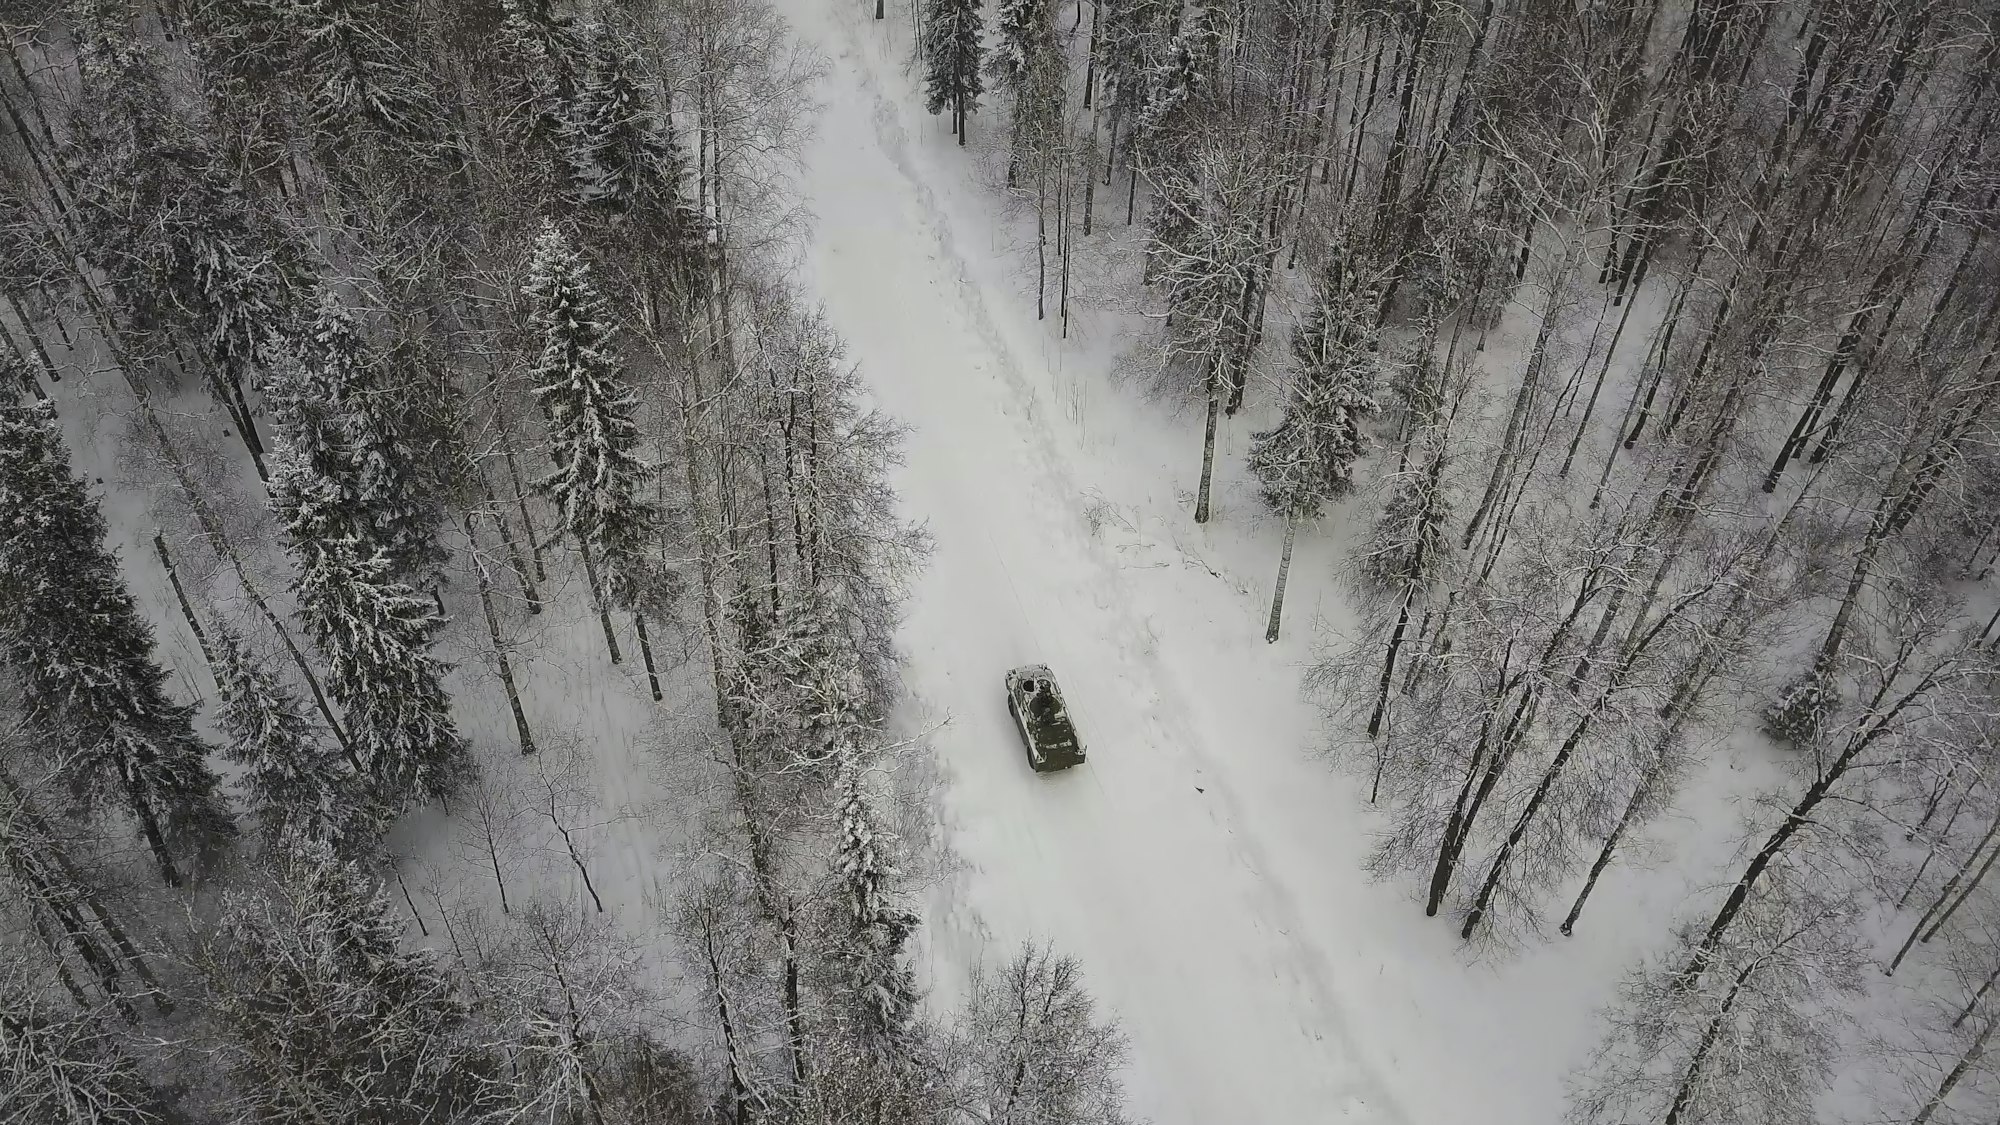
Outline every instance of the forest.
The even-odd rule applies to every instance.
[[[1038,932],[949,973],[965,832],[927,788],[970,789],[958,710],[935,723],[910,684],[933,658],[910,635],[960,542],[933,502],[902,496],[935,419],[891,413],[887,349],[849,345],[827,255],[816,134],[839,112],[934,121],[915,179],[952,167],[1007,243],[938,242],[1008,272],[1020,317],[1130,417],[1163,417],[1176,445],[1170,563],[1232,582],[1236,547],[1269,542],[1254,606],[1225,627],[1296,662],[1249,665],[1312,710],[1312,767],[1339,779],[1337,817],[1367,839],[1359,864],[1302,856],[1443,935],[1436,972],[1491,971],[1633,925],[1602,900],[1670,868],[1681,880],[1585,1021],[1593,1047],[1559,1081],[1575,1125],[1935,1125],[1992,1120],[2000,1094],[1990,1043],[2000,1022],[2000,583],[2000,12],[1979,0],[856,0],[0,0],[0,705],[0,1118],[10,1122],[1090,1125],[1208,1118],[1213,1102],[1179,1104],[1133,990],[1173,1007],[1173,983]],[[1117,502],[1074,495],[1043,526],[998,529],[1057,554],[1125,519]],[[1422,1121],[1406,1088],[1449,1075],[1387,1074],[1365,1109],[1294,1103],[1286,1120]],[[1006,422],[1059,445],[1084,419],[1083,397]],[[1093,698],[1066,677],[1103,778],[1122,778],[1117,731],[1087,728]],[[1147,616],[1126,680],[1191,645]],[[903,106],[826,106],[829,81],[875,68],[860,88]],[[1255,1072],[1202,1076],[1250,1105]],[[1001,665],[962,676],[998,706]]]

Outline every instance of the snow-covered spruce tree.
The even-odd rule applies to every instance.
[[[129,6],[115,3],[80,10],[77,28],[81,96],[73,110],[63,163],[75,204],[73,215],[79,258],[101,274],[89,284],[106,288],[113,300],[93,307],[125,346],[127,359],[177,353],[198,358],[194,371],[240,432],[261,474],[265,471],[262,448],[242,386],[267,333],[299,283],[296,248],[278,224],[259,214],[232,182],[202,126],[178,111],[163,57],[132,35]]]
[[[170,1113],[168,1103],[146,1081],[97,1012],[75,1009],[52,995],[18,962],[0,969],[0,1106],[9,1121],[28,1125],[89,1122],[93,1125],[165,1125],[180,1118]]]
[[[656,107],[642,79],[644,69],[635,46],[619,31],[601,24],[589,24],[578,33],[587,54],[587,68],[566,111],[558,140],[569,175],[569,192],[576,202],[620,212],[648,207],[662,193],[677,197],[681,164],[670,125]]]
[[[570,106],[580,81],[586,53],[572,18],[536,0],[500,0],[504,15],[498,39],[507,62],[502,77],[502,88],[512,95],[516,108],[510,121],[537,142],[555,143],[567,124]]]
[[[299,44],[297,79],[305,85],[311,131],[324,139],[347,141],[363,136],[387,137],[397,141],[415,141],[442,133],[446,114],[422,67],[399,45],[411,29],[396,26],[391,6],[372,0],[287,0],[287,17]]]
[[[214,720],[229,740],[223,747],[224,756],[244,767],[242,782],[269,846],[291,833],[342,847],[357,836],[362,841],[372,839],[361,794],[357,790],[359,764],[344,760],[287,686],[247,648],[242,638],[225,626],[215,629],[213,670],[221,698]]]
[[[1104,178],[1109,184],[1112,164],[1122,158],[1128,170],[1127,221],[1131,219],[1139,170],[1135,157],[1139,123],[1148,103],[1154,57],[1164,48],[1164,26],[1168,5],[1159,0],[1104,0],[1101,9],[1102,24],[1099,63],[1109,134]]]
[[[1000,86],[1014,96],[1007,184],[1013,186],[1059,125],[1063,90],[1060,78],[1062,61],[1058,46],[1052,0],[999,0],[997,15],[998,39],[988,58],[988,65]]]
[[[323,522],[310,533],[316,536],[345,536],[386,553],[394,577],[423,589],[432,583],[446,554],[438,538],[444,515],[438,500],[430,495],[400,425],[399,392],[386,361],[371,349],[343,300],[330,289],[322,291],[310,338],[299,350],[299,363],[277,362],[269,394],[280,426],[292,435],[293,447],[339,497],[312,517]]]
[[[107,529],[99,508],[69,467],[56,416],[48,404],[0,404],[0,656],[20,671],[31,703],[28,718],[49,742],[54,759],[70,763],[71,781],[87,791],[118,794],[126,802],[167,882],[179,886],[189,863],[203,864],[236,832],[192,724],[195,707],[170,702],[164,691],[166,672],[153,660],[153,631],[141,616],[104,542]]]
[[[529,279],[522,290],[532,303],[529,321],[543,348],[531,374],[535,391],[550,416],[552,472],[534,483],[557,504],[560,531],[573,539],[582,558],[614,664],[620,657],[605,605],[635,605],[653,581],[647,553],[659,516],[643,489],[652,468],[637,456],[642,435],[634,419],[637,403],[610,341],[613,330],[609,310],[592,283],[588,264],[554,223],[545,223],[535,244]]]
[[[961,1098],[993,1122],[1060,1122],[1066,1125],[1123,1125],[1122,1094],[1117,1074],[1127,1045],[1115,1022],[1098,1019],[1093,1000],[1083,988],[1079,963],[1044,946],[1027,944],[996,977],[983,974],[974,981],[966,1009],[954,1031],[957,1042],[951,1055],[960,1063]]]
[[[974,110],[983,91],[981,38],[983,29],[980,0],[927,0],[923,9],[926,50],[925,98],[928,113],[950,112],[952,130],[960,146],[965,145],[967,115]]]
[[[1213,107],[1220,41],[1215,7],[1211,5],[1194,14],[1192,22],[1175,35],[1151,62],[1151,70],[1145,77],[1144,109],[1135,123],[1136,139],[1144,170],[1149,177],[1176,172],[1187,154],[1187,145]]]
[[[296,841],[277,855],[267,887],[231,894],[216,930],[200,935],[194,958],[205,985],[202,1004],[219,1032],[219,1052],[232,1077],[236,1107],[246,1120],[281,1123],[363,1122],[380,1124],[454,1121],[475,1106],[483,1062],[466,1039],[467,1009],[438,959],[427,950],[403,951],[402,925],[377,880],[321,843]]]
[[[1408,422],[1413,431],[1407,447],[1405,467],[1386,482],[1388,496],[1357,561],[1363,592],[1394,606],[1394,617],[1384,646],[1381,675],[1374,685],[1366,732],[1375,738],[1384,720],[1400,654],[1408,638],[1414,611],[1424,608],[1451,564],[1456,542],[1448,527],[1453,512],[1448,477],[1452,459],[1450,433],[1457,406],[1471,383],[1463,373],[1455,377],[1450,405],[1429,411]]]
[[[1372,319],[1357,319],[1340,283],[1343,264],[1336,259],[1328,264],[1312,309],[1292,340],[1294,367],[1285,412],[1274,429],[1253,435],[1249,464],[1259,483],[1262,501],[1286,522],[1285,537],[1266,634],[1267,643],[1278,640],[1283,600],[1295,535],[1299,524],[1317,518],[1326,503],[1344,498],[1353,490],[1352,468],[1365,449],[1362,421],[1377,410],[1376,385],[1379,380],[1372,351]]]
[[[443,623],[430,601],[388,575],[388,558],[379,551],[367,556],[352,538],[291,544],[301,572],[294,588],[304,625],[327,663],[333,693],[346,711],[352,740],[362,749],[373,798],[392,813],[419,799],[448,798],[475,768],[450,713],[450,699],[441,682],[446,666],[428,651]],[[274,481],[289,471],[289,456],[281,453]]]
[[[899,875],[891,850],[896,837],[880,823],[866,789],[858,746],[842,746],[836,786],[838,837],[833,862],[843,904],[838,955],[846,968],[844,983],[864,1041],[882,1048],[895,1042],[909,1031],[920,998],[913,976],[902,962],[903,950],[920,920],[895,902]]]

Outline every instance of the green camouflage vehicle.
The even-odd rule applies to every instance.
[[[1006,677],[1009,710],[1021,733],[1029,763],[1036,772],[1055,772],[1085,762],[1085,748],[1072,723],[1053,675],[1045,665],[1028,665],[1011,670]]]

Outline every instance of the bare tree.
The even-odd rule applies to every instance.
[[[1067,1125],[1118,1125],[1125,1120],[1117,1072],[1123,1060],[1126,1042],[1115,1023],[1098,1018],[1093,1000],[1083,988],[1079,964],[1044,947],[1028,943],[995,975],[980,975],[972,985],[965,1016],[955,1032],[961,1037],[955,1053],[962,1065],[963,1099],[982,1120],[998,1125],[1027,1125],[1034,1122],[1061,1122]]]

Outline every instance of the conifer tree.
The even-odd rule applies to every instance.
[[[245,647],[244,641],[226,626],[216,629],[214,672],[221,700],[214,719],[229,740],[222,749],[225,756],[246,768],[242,780],[268,842],[274,844],[289,833],[338,846],[349,837],[360,809],[356,769],[332,747],[289,688]]]
[[[967,141],[966,120],[983,92],[980,0],[929,0],[924,9],[926,54],[926,109],[933,114],[949,111],[953,133],[962,147]]]
[[[352,536],[388,555],[393,576],[420,587],[427,584],[445,555],[437,537],[443,511],[428,495],[399,421],[395,388],[385,376],[386,365],[369,347],[351,313],[335,293],[323,290],[309,345],[303,349],[303,363],[281,393],[287,400],[280,409],[305,411],[318,417],[313,454],[322,474],[340,491],[339,509],[325,513],[334,521],[324,532]]]
[[[403,951],[401,926],[378,881],[322,843],[298,841],[279,855],[269,887],[262,893],[233,893],[214,936],[196,955],[207,984],[206,1004],[222,1033],[223,1056],[233,1076],[242,1119],[272,1122],[400,1122],[457,1120],[469,1107],[476,1062],[460,1036],[468,1014],[443,968],[428,950]]]
[[[524,294],[533,302],[530,321],[543,349],[530,377],[551,421],[551,457],[555,469],[535,484],[556,503],[561,530],[575,539],[602,614],[605,601],[630,606],[640,602],[651,583],[646,548],[657,527],[658,514],[642,491],[652,469],[637,456],[641,435],[634,418],[637,403],[611,344],[612,327],[606,305],[593,286],[587,262],[553,223],[546,223],[537,241]],[[606,616],[602,624],[615,663],[619,654]]]
[[[364,134],[416,140],[438,132],[443,115],[435,93],[418,66],[399,45],[397,28],[391,25],[388,7],[369,0],[289,0],[287,18],[300,42],[299,75],[308,85],[310,124],[329,137],[347,138]]]
[[[352,737],[362,748],[375,797],[392,809],[419,798],[448,798],[473,770],[470,754],[452,719],[449,697],[441,682],[446,666],[428,651],[443,623],[430,601],[388,575],[388,558],[380,551],[364,556],[354,539],[292,545],[301,571],[295,590],[305,627],[328,663],[332,692],[346,710]]]
[[[1375,376],[1361,325],[1360,310],[1340,292],[1338,264],[1323,281],[1315,307],[1293,337],[1295,369],[1284,415],[1273,429],[1254,435],[1249,461],[1265,504],[1287,522],[1284,546],[1266,637],[1269,642],[1278,638],[1286,577],[1298,524],[1317,518],[1326,503],[1343,498],[1353,490],[1353,466],[1364,450],[1362,419],[1378,409],[1374,394]]]
[[[681,164],[669,124],[659,112],[641,81],[642,64],[632,44],[617,30],[593,23],[580,31],[589,66],[578,86],[558,136],[569,172],[571,196],[579,203],[598,205],[614,211],[628,211],[659,202],[673,203],[678,194]]]
[[[99,273],[115,304],[116,329],[160,352],[172,347],[200,357],[201,381],[238,428],[261,474],[263,452],[243,389],[243,380],[278,309],[288,303],[297,273],[292,243],[275,224],[260,219],[236,186],[206,131],[179,110],[158,51],[133,36],[130,5],[115,2],[80,7],[77,27],[81,96],[72,112],[64,162],[76,204],[77,252]]]
[[[140,615],[104,542],[107,528],[96,503],[70,469],[54,412],[47,404],[0,405],[0,652],[23,676],[31,706],[29,717],[81,789],[122,795],[169,884],[180,885],[187,860],[205,860],[236,832],[205,758],[208,750],[191,727],[195,708],[170,701],[164,691],[165,671],[153,658],[153,631]]]
[[[502,80],[526,113],[526,130],[530,135],[544,140],[556,137],[565,127],[585,54],[572,19],[541,4],[523,0],[502,0],[501,7],[506,13],[498,36],[511,64]]]
[[[849,985],[865,1038],[878,1045],[895,1039],[909,1029],[920,997],[911,974],[902,961],[902,953],[919,920],[894,902],[894,884],[900,875],[890,851],[896,837],[881,826],[865,789],[859,748],[849,741],[840,747],[836,791],[838,803],[839,833],[833,864],[841,885],[846,939],[842,947],[849,974]]]
[[[1001,0],[997,14],[998,41],[989,58],[989,66],[1004,88],[1011,92],[1014,100],[1008,181],[1010,187],[1016,182],[1027,147],[1045,140],[1043,134],[1057,127],[1062,93],[1053,4],[1048,0]]]

